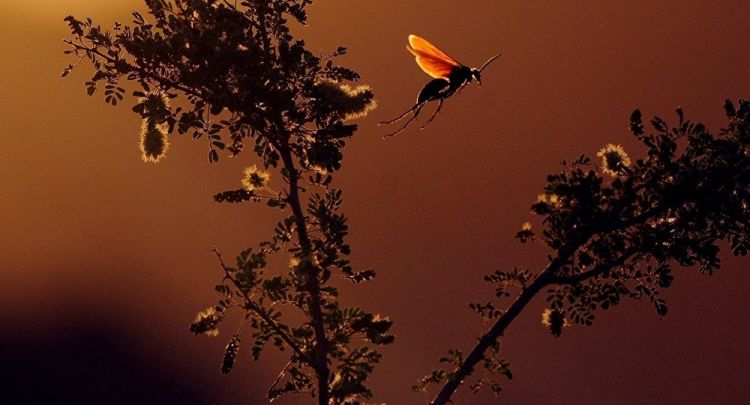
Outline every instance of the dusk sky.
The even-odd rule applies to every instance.
[[[537,270],[547,262],[543,244],[521,245],[513,236],[524,221],[540,224],[529,208],[560,161],[594,153],[607,143],[621,144],[636,159],[645,151],[627,130],[629,114],[635,109],[672,120],[675,106],[716,133],[724,122],[723,100],[750,97],[750,1],[504,1],[328,0],[310,7],[310,26],[294,30],[312,49],[325,53],[342,45],[350,50],[339,62],[357,71],[376,94],[379,107],[364,120],[348,147],[336,185],[343,189],[355,266],[376,268],[376,280],[354,288],[341,282],[342,302],[392,317],[396,343],[383,349],[384,359],[371,377],[376,401],[395,405],[425,403],[429,397],[409,392],[409,386],[438,366],[437,360],[452,346],[468,351],[488,325],[468,310],[468,303],[493,298],[493,289],[481,277],[495,270],[523,266]],[[150,398],[157,402],[264,404],[265,391],[286,362],[286,354],[267,349],[259,363],[251,362],[249,347],[239,351],[239,364],[228,377],[218,372],[224,345],[233,331],[229,323],[218,339],[192,335],[187,328],[197,312],[215,303],[222,273],[209,249],[215,246],[229,257],[269,236],[280,213],[255,204],[226,205],[212,202],[213,193],[240,187],[241,169],[259,162],[252,152],[208,165],[205,143],[173,134],[167,158],[156,165],[143,163],[138,148],[139,117],[130,111],[131,101],[114,108],[84,92],[91,70],[87,65],[63,79],[59,74],[72,59],[63,53],[68,29],[62,18],[70,14],[110,26],[114,21],[131,22],[130,11],[147,9],[141,0],[5,0],[0,3],[0,188],[0,351],[3,392],[54,392],[45,399],[101,399],[120,404]],[[593,327],[572,326],[556,339],[539,323],[545,300],[539,296],[508,330],[502,345],[516,377],[496,400],[489,392],[474,396],[464,386],[455,397],[457,404],[521,403],[592,404],[710,403],[745,404],[750,396],[750,260],[724,255],[721,271],[709,278],[690,268],[677,268],[675,285],[663,293],[671,310],[660,320],[649,301],[626,301],[608,312],[599,311]],[[376,124],[408,109],[428,79],[404,48],[411,33],[426,37],[466,65],[477,66],[499,51],[504,56],[484,71],[482,88],[472,85],[446,102],[437,120],[423,132],[414,127],[387,141],[380,138],[389,130]],[[307,404],[310,398],[290,395],[274,403]]]

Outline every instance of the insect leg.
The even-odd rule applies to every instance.
[[[445,100],[446,99],[442,98],[439,101],[438,107],[431,117],[419,128],[420,131],[428,127],[434,120],[441,110],[443,104]]]
[[[387,134],[383,136],[383,139],[386,139],[396,135],[405,130],[411,122],[415,120],[416,116],[413,116],[408,120],[397,130],[391,133]]]
[[[421,106],[425,103],[420,103],[416,104],[399,116],[391,120],[379,122],[378,125],[388,125],[399,121],[405,117],[410,113],[416,111],[418,112],[414,114],[418,114],[419,109],[421,109]]]
[[[463,89],[467,86],[469,82],[467,81],[466,80],[455,92],[456,94],[460,94]]]
[[[398,134],[406,129],[412,121],[414,121],[417,117],[426,103],[427,102],[425,102],[418,104],[413,108],[414,114],[396,131],[383,136],[383,139],[386,139]]]

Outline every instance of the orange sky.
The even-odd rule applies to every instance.
[[[521,223],[532,218],[528,208],[559,161],[595,151],[608,142],[623,144],[635,157],[642,151],[625,129],[632,109],[667,117],[677,105],[715,130],[724,121],[721,106],[724,98],[750,97],[750,36],[746,35],[750,3],[743,1],[501,1],[334,1],[323,1],[311,9],[311,26],[299,32],[313,49],[327,50],[345,44],[351,52],[341,62],[357,70],[376,93],[381,107],[361,123],[361,129],[345,151],[344,169],[336,180],[344,190],[355,264],[378,269],[378,279],[354,292],[345,287],[342,301],[390,315],[395,322],[396,344],[384,350],[385,359],[372,378],[377,400],[395,404],[421,403],[426,398],[409,393],[408,386],[433,368],[444,350],[456,346],[467,350],[485,327],[468,310],[467,301],[488,299],[493,293],[482,281],[483,274],[517,265],[537,268],[544,263],[544,248],[520,245],[512,238]],[[239,351],[245,361],[227,378],[217,373],[225,340],[191,336],[186,330],[195,313],[216,301],[212,287],[221,277],[209,249],[215,245],[229,256],[269,236],[277,213],[254,205],[220,205],[212,202],[212,193],[238,187],[241,167],[254,163],[252,154],[208,166],[205,144],[174,136],[168,158],[156,166],[141,163],[137,143],[139,120],[125,105],[115,109],[84,95],[84,69],[60,80],[60,71],[70,60],[63,55],[64,15],[89,16],[100,22],[129,21],[129,10],[144,8],[141,1],[36,1],[0,3],[0,108],[2,112],[0,174],[0,347],[18,348],[78,336],[81,328],[96,328],[161,374],[171,388],[189,381],[195,403],[213,392],[210,403],[258,403],[283,362],[269,350],[260,364],[249,363],[249,351]],[[676,272],[676,285],[666,293],[671,312],[661,321],[647,302],[631,302],[599,315],[595,326],[567,328],[562,338],[554,339],[538,323],[544,300],[539,300],[510,327],[504,345],[517,379],[506,385],[503,403],[742,403],[750,394],[750,315],[748,260],[726,259],[721,272],[710,280],[687,268]],[[436,123],[420,134],[413,129],[385,142],[376,123],[408,108],[427,79],[404,48],[409,32],[427,37],[467,65],[478,65],[498,51],[505,55],[483,73],[483,88],[472,87],[447,102]],[[464,390],[456,397],[464,403],[491,401],[491,396],[473,397]],[[280,404],[307,403],[291,396]],[[39,380],[45,374],[29,365]]]

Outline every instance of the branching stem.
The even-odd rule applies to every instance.
[[[590,240],[593,235],[614,232],[645,221],[650,218],[660,215],[667,210],[670,206],[660,204],[626,220],[616,224],[605,225],[600,229],[592,230],[587,235],[583,235],[557,251],[557,255],[537,277],[528,285],[488,331],[482,336],[470,353],[447,381],[430,404],[435,405],[443,405],[451,401],[451,396],[460,385],[473,371],[475,366],[482,360],[487,349],[493,345],[511,323],[521,312],[537,293],[547,286],[558,284],[569,284],[573,285],[598,276],[615,267],[622,265],[635,253],[636,249],[630,249],[619,257],[608,262],[600,264],[588,271],[570,276],[558,276],[559,271],[568,263],[578,249]]]
[[[316,345],[313,357],[314,366],[318,380],[318,401],[320,405],[327,405],[330,397],[328,382],[330,375],[327,358],[328,344],[325,332],[325,321],[322,314],[320,288],[320,275],[317,268],[309,279],[306,288],[309,294],[309,310],[315,335]],[[292,209],[295,220],[297,235],[304,258],[312,252],[312,247],[307,230],[307,226],[301,205],[298,185],[299,173],[294,163],[289,146],[287,141],[282,141],[279,151],[284,167],[288,171],[289,190],[287,201]]]
[[[232,276],[224,262],[221,253],[215,248],[212,250],[217,257],[222,268],[225,273],[226,279],[229,279],[242,294],[245,302],[245,307],[257,315],[273,329],[276,333],[295,353],[302,360],[310,364],[311,360],[292,339],[279,325],[274,319],[272,319],[264,309],[254,303],[251,298],[240,286],[236,279]]]

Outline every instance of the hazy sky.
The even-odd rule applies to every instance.
[[[408,386],[437,365],[437,360],[450,346],[468,350],[486,326],[468,311],[467,303],[492,297],[492,289],[481,281],[484,274],[516,265],[539,269],[546,253],[542,246],[519,245],[512,237],[522,222],[533,219],[528,208],[559,161],[594,152],[607,143],[622,143],[634,158],[644,151],[627,132],[627,120],[633,108],[668,118],[676,105],[715,130],[725,121],[721,106],[725,98],[750,97],[750,37],[747,32],[750,3],[743,1],[495,1],[335,1],[323,1],[311,8],[311,25],[300,32],[314,51],[346,45],[350,52],[341,62],[355,69],[375,91],[381,107],[367,118],[345,152],[344,167],[336,182],[344,189],[355,265],[377,269],[377,280],[355,291],[344,287],[343,302],[386,314],[395,321],[396,344],[384,349],[385,358],[372,377],[377,400],[399,405],[425,402],[426,397],[409,393]],[[242,167],[256,163],[251,153],[208,166],[205,143],[175,136],[167,159],[155,166],[141,162],[137,144],[139,118],[126,106],[113,108],[85,95],[83,83],[91,72],[85,68],[62,80],[59,73],[71,60],[63,55],[64,15],[90,16],[103,24],[130,20],[129,10],[145,8],[140,1],[38,0],[0,3],[0,187],[0,352],[14,360],[2,362],[31,387],[63,386],[61,375],[106,396],[108,382],[127,391],[162,390],[161,398],[221,403],[259,403],[284,360],[269,349],[260,363],[249,362],[249,350],[240,350],[241,362],[230,376],[219,376],[219,363],[229,330],[219,340],[193,336],[186,330],[195,313],[215,302],[220,272],[208,249],[215,246],[230,256],[268,236],[279,217],[261,205],[217,205],[210,197],[216,192],[238,187]],[[671,312],[661,320],[648,302],[631,302],[599,315],[594,327],[570,327],[556,340],[538,323],[544,300],[538,299],[509,329],[503,344],[516,376],[497,402],[507,403],[745,403],[750,394],[750,309],[748,260],[725,259],[723,271],[709,279],[688,268],[676,272],[676,285],[665,292]],[[421,134],[413,129],[385,142],[376,123],[406,110],[428,79],[403,47],[410,32],[427,37],[464,64],[476,66],[499,51],[505,55],[483,73],[483,88],[471,87],[448,101],[436,122]],[[124,358],[131,362],[116,366],[151,382],[117,380],[114,362]],[[464,388],[457,403],[491,403],[492,396],[473,397]],[[80,360],[76,342],[92,342],[91,356]],[[301,397],[288,397],[281,404],[307,403]],[[43,353],[25,363],[19,360],[28,353]]]

